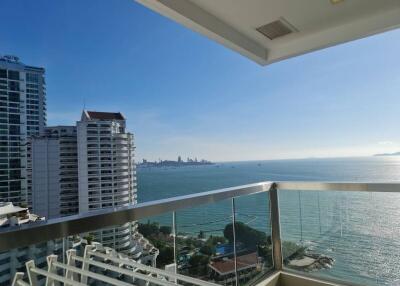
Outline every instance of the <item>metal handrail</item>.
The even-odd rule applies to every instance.
[[[400,183],[370,183],[362,182],[364,183],[352,182],[317,182],[307,181],[284,181],[280,182],[276,182],[277,189],[282,190],[289,190],[316,191],[334,191],[357,192],[400,192]]]
[[[78,234],[85,233],[112,226],[119,225],[132,221],[178,210],[216,202],[241,196],[264,192],[268,192],[273,187],[279,190],[329,191],[374,192],[400,192],[400,183],[365,183],[343,182],[271,182],[267,181],[258,183],[181,196],[147,202],[125,207],[104,209],[84,214],[65,217],[28,225],[24,225],[17,227],[8,228],[4,231],[0,231],[0,252],[29,245]]]
[[[21,247],[78,234],[94,231],[104,228],[123,224],[140,219],[178,210],[216,202],[236,197],[269,191],[273,183],[271,181],[252,184],[187,195],[152,201],[124,207],[103,209],[83,214],[54,219],[49,220],[32,224],[28,224],[9,228],[6,231],[0,232],[0,252]]]

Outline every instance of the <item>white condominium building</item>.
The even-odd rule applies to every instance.
[[[78,166],[77,147],[76,126],[56,126],[46,128],[44,134],[40,136],[36,136],[31,139],[32,175],[32,206],[34,213],[49,219],[76,214],[78,213]]]
[[[136,190],[133,135],[130,133],[126,132],[126,123],[125,119],[121,113],[115,113],[83,111],[81,121],[77,122],[79,174],[79,212],[86,212],[96,209],[129,205],[136,203]]]
[[[121,113],[114,113],[83,111],[81,122],[77,122],[77,126],[63,126],[47,127],[41,136],[34,136],[31,140],[33,207],[34,213],[49,219],[81,213],[85,213],[99,209],[125,206],[136,204],[136,175],[134,159],[134,151],[133,134],[126,132],[126,121]],[[154,264],[159,251],[137,231],[137,222],[126,223],[126,224],[83,235],[87,236],[93,236],[94,240],[128,255],[132,258],[146,264]]]
[[[127,206],[136,203],[136,188],[133,134],[126,132],[126,124],[125,117],[120,113],[83,111],[81,121],[77,122],[77,129],[79,189],[79,212],[83,213],[104,208]],[[119,252],[123,252],[135,256],[140,256],[142,250],[140,244],[134,240],[133,235],[136,231],[137,226],[136,222],[132,222],[113,228],[105,229],[101,231],[94,233],[96,240],[107,246],[114,248]]]

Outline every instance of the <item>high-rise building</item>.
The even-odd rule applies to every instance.
[[[126,132],[126,124],[125,117],[120,113],[83,111],[81,119],[77,124],[78,161],[79,165],[78,171],[79,177],[79,212],[88,212],[104,208],[127,206],[136,203],[136,188],[133,134]],[[99,232],[95,233],[96,239],[104,245],[112,247],[118,251],[132,254],[138,251],[138,244],[133,240],[132,236],[138,226],[134,223],[129,223],[113,228],[105,229]]]
[[[76,214],[78,213],[78,166],[76,126],[56,126],[45,128],[44,134],[40,136],[34,136],[31,140],[32,176],[32,206],[34,213],[47,218],[54,218]]]
[[[136,203],[136,190],[133,137],[131,133],[126,132],[126,122],[124,116],[120,113],[116,113],[83,111],[81,120],[77,124],[78,146],[79,176],[79,207],[80,213],[102,208],[123,206]]]
[[[44,74],[45,72],[44,68],[29,66],[21,63],[17,57],[13,56],[4,56],[0,58],[0,201],[7,202],[12,202],[16,204],[30,204],[31,199],[30,192],[30,160],[27,155],[29,147],[28,142],[29,135],[37,135],[43,131],[46,124],[46,95]]]
[[[30,146],[29,136],[37,135],[43,131],[46,124],[46,95],[44,74],[45,70],[40,67],[29,66],[22,63],[14,56],[0,56],[0,202],[5,202],[10,207],[9,201],[20,206],[30,206],[31,200],[31,183],[30,179],[31,171],[31,161],[29,156]],[[54,248],[41,245],[22,249],[16,249],[8,253],[0,253],[0,259],[10,261],[0,274],[0,285],[9,285],[9,280],[13,273],[23,266],[23,257],[37,257],[41,259],[41,263],[45,261],[45,248],[53,252]],[[3,204],[0,209],[4,210]]]
[[[47,127],[41,136],[33,136],[31,140],[32,176],[32,183],[33,197],[32,204],[34,213],[47,218],[51,218],[89,212],[98,209],[131,205],[136,203],[136,174],[134,160],[134,153],[133,134],[126,132],[125,118],[119,113],[96,112],[84,111],[81,119],[76,126],[65,126]],[[126,224],[83,235],[94,236],[95,240],[126,254],[132,258],[143,263],[154,264],[159,251],[137,231],[137,222],[132,222]]]

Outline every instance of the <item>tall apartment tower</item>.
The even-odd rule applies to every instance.
[[[77,135],[75,126],[57,126],[53,127],[46,127],[43,135],[35,136],[31,139],[32,173],[32,207],[35,214],[48,219],[77,214],[79,210],[78,199],[78,167],[77,144]]]
[[[32,202],[33,212],[48,219],[93,211],[98,209],[121,206],[125,206],[136,203],[136,186],[134,156],[133,135],[125,131],[125,118],[119,113],[111,113],[83,111],[82,120],[75,126],[63,126],[47,127],[42,135],[32,137],[31,141],[32,173],[32,182],[33,198]],[[126,254],[132,258],[143,263],[154,265],[159,252],[155,247],[138,232],[136,221],[123,225],[105,229],[88,234],[94,236],[95,240]]]
[[[13,56],[4,56],[0,58],[0,201],[7,202],[12,202],[18,205],[22,203],[29,205],[31,199],[29,175],[30,161],[27,154],[29,149],[28,140],[29,136],[39,134],[43,131],[46,124],[46,97],[45,80],[44,76],[45,72],[44,68],[29,66],[21,63],[17,57]]]
[[[79,212],[83,213],[104,208],[127,206],[136,203],[136,188],[133,134],[126,132],[126,122],[124,116],[120,113],[116,113],[83,111],[81,121],[77,122],[77,132],[79,188]],[[129,254],[139,253],[137,242],[133,239],[133,235],[136,231],[137,226],[136,223],[128,223],[118,227],[106,229],[95,233],[96,240],[119,251]]]

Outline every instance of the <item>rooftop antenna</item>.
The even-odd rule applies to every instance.
[[[83,102],[83,110],[86,110],[86,100],[84,97]]]

